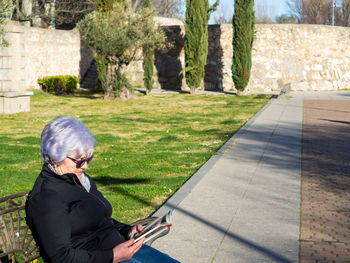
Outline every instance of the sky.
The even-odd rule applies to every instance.
[[[255,5],[256,11],[257,13],[260,9],[260,13],[263,12],[267,12],[272,19],[283,14],[288,14],[289,12],[286,2],[286,0],[255,0]],[[215,13],[217,13],[216,15],[220,14],[224,14],[224,16],[230,18],[231,16],[232,18],[234,1],[232,0],[220,0],[220,4],[217,11],[214,13],[213,13],[209,22],[210,23],[214,23],[215,19],[214,20]],[[214,4],[215,0],[209,0],[210,4]],[[267,11],[262,11],[262,10],[266,10]]]

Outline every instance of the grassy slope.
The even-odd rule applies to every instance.
[[[112,204],[115,218],[125,222],[129,222],[149,215],[170,196],[202,165],[251,117],[268,101],[268,97],[258,96],[248,96],[242,97],[219,95],[199,95],[193,96],[180,94],[166,95],[137,96],[133,99],[125,102],[119,101],[103,101],[98,98],[49,95],[41,92],[36,92],[31,99],[31,112],[11,115],[0,115],[0,197],[18,192],[30,190],[35,179],[41,168],[42,164],[39,147],[40,143],[40,134],[44,126],[57,115],[73,115],[82,120],[95,136],[98,144],[95,149],[95,158],[90,164],[87,172],[95,181],[103,193]]]

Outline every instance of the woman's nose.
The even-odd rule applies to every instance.
[[[88,167],[88,163],[86,162],[85,161],[81,167],[83,170],[87,169]]]

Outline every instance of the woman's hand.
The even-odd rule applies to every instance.
[[[143,228],[141,224],[135,226],[133,226],[128,235],[129,238],[133,237],[137,237],[138,234],[142,232]]]
[[[121,262],[125,261],[130,260],[137,251],[142,247],[143,243],[145,240],[145,238],[143,238],[138,241],[134,243],[134,239],[131,239],[125,242],[120,244],[117,246],[113,248],[113,263]]]

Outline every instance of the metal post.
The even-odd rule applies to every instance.
[[[332,0],[332,26],[334,26],[335,22],[335,0]]]

